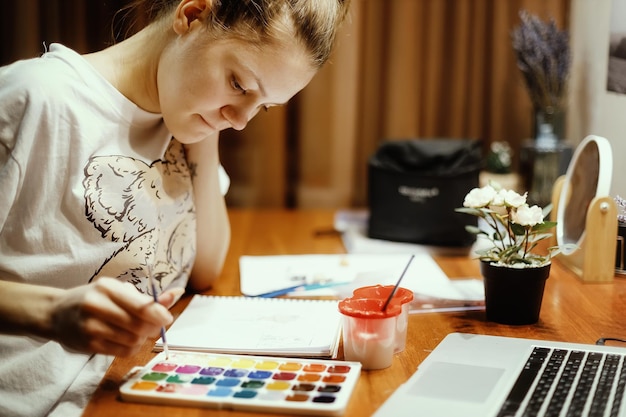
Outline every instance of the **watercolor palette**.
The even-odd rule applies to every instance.
[[[338,416],[343,414],[360,375],[361,366],[359,362],[221,354],[193,352],[170,351],[168,360],[162,351],[145,366],[132,371],[120,389],[122,400],[134,402],[278,413],[324,416]]]

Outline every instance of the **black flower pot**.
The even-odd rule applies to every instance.
[[[484,281],[486,320],[502,324],[516,325],[535,324],[539,318],[546,279],[550,276],[550,263],[541,267],[527,268],[512,268],[492,265],[488,262],[481,261],[480,266]]]
[[[615,273],[622,275],[626,275],[626,223],[622,222],[618,222],[618,226],[616,246],[616,250]]]

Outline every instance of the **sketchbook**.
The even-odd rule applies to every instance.
[[[183,311],[166,332],[166,338],[169,348],[178,350],[220,353],[294,357],[335,358],[337,354],[341,332],[341,317],[336,300],[280,298],[259,298],[236,296],[222,296],[194,295],[187,307]],[[155,343],[155,350],[159,351],[163,350],[162,338]]]

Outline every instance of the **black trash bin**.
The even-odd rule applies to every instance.
[[[369,207],[368,236],[372,238],[429,245],[463,247],[471,245],[475,239],[475,235],[468,233],[464,227],[469,224],[477,225],[477,218],[455,212],[455,208],[462,206],[466,194],[473,188],[478,187],[480,170],[482,162],[481,142],[473,139],[407,139],[384,142],[368,162],[368,201]]]

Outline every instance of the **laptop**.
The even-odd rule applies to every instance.
[[[534,340],[518,338],[457,333],[451,333],[432,351],[406,383],[399,387],[375,413],[373,417],[462,417],[501,417],[529,415],[546,416],[626,416],[626,400],[623,395],[626,382],[626,348]]]

